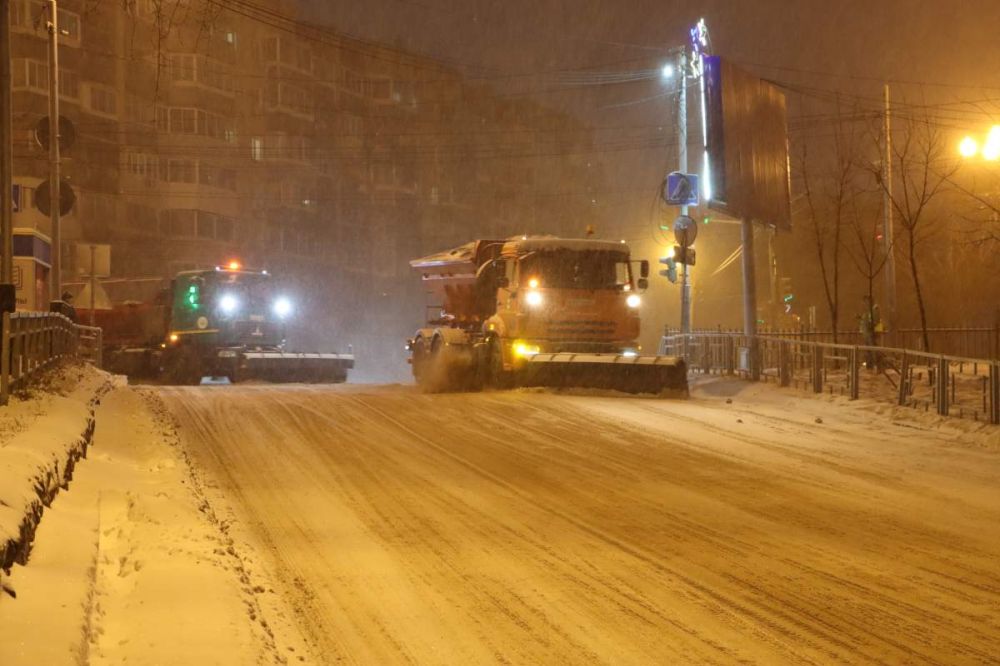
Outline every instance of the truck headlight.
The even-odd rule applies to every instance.
[[[536,307],[540,306],[543,302],[543,297],[541,292],[535,291],[528,291],[525,297],[526,304],[532,307]]]
[[[637,294],[630,294],[626,299],[626,304],[631,308],[638,308],[641,303],[641,297]]]
[[[287,317],[292,313],[293,307],[291,301],[286,297],[278,297],[273,304],[273,310],[276,316],[283,319]]]
[[[515,341],[511,348],[517,357],[525,358],[537,355],[540,351],[540,346],[528,344],[522,341]]]
[[[219,300],[219,309],[225,314],[232,314],[239,308],[239,301],[234,294],[223,294]]]

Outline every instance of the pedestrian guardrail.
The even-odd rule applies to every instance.
[[[45,312],[15,312],[3,314],[0,338],[0,404],[7,404],[11,390],[21,389],[33,375],[61,359],[69,357],[79,357],[101,367],[102,333],[100,328],[78,325],[62,314]]]
[[[661,341],[660,353],[685,358],[690,372],[731,374],[755,381],[770,381],[782,386],[802,388],[813,392],[845,395],[851,399],[872,398],[929,411],[931,407],[942,416],[956,416],[1000,424],[1000,360],[955,356],[898,348],[844,344],[777,337],[773,334],[753,336],[724,332],[664,335]]]
[[[840,330],[834,335],[833,331],[806,328],[774,329],[762,327],[757,333],[759,337],[776,337],[795,340],[853,345],[865,345],[867,341],[877,346],[964,357],[1000,360],[1000,320],[992,326],[933,328],[927,328],[927,347],[925,347],[923,330],[918,328],[902,328],[888,332],[876,332],[874,341],[868,341],[860,330]],[[694,329],[691,334],[714,333],[742,334],[742,330],[720,329]],[[681,332],[676,329],[666,328],[663,335],[675,335]]]

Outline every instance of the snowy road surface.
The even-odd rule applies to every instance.
[[[739,660],[765,664],[795,662],[988,663],[1000,655],[1000,452],[950,433],[764,387],[722,382],[704,386],[688,401],[520,392],[425,396],[408,387],[241,386],[156,389],[180,425],[181,442],[233,507],[258,552],[258,562],[294,610],[317,663],[733,663]]]

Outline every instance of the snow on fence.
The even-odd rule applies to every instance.
[[[793,386],[816,392],[846,395],[852,400],[863,396],[929,411],[932,406],[942,416],[956,416],[1000,424],[1000,360],[936,354],[902,348],[878,347],[779,337],[773,334],[752,336],[729,332],[664,335],[661,341],[660,353],[685,358],[689,371],[738,375],[754,381],[772,381],[782,386]]]
[[[77,357],[87,360],[97,366],[101,367],[102,331],[98,328],[78,325],[62,314],[45,312],[15,312],[3,314],[0,342],[0,405],[7,405],[11,390],[21,389],[31,376],[62,358]]]

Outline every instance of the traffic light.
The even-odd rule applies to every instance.
[[[795,299],[794,293],[792,289],[792,280],[788,277],[782,277],[780,280],[780,289],[784,306],[784,312],[787,314],[791,314],[792,310],[792,306]]]
[[[666,265],[668,268],[659,270],[659,275],[666,277],[670,282],[675,283],[677,280],[677,274],[676,263],[672,250],[666,257],[662,257],[659,259],[659,263]]]
[[[188,292],[186,296],[186,301],[189,307],[194,310],[198,309],[200,305],[200,287],[196,284],[191,284],[188,288]]]
[[[696,262],[696,255],[695,248],[691,247],[684,247],[677,245],[674,246],[672,255],[677,263],[685,264],[689,266],[694,266]]]

